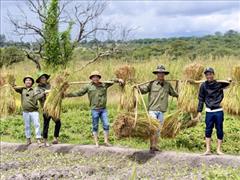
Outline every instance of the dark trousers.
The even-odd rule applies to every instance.
[[[205,135],[207,138],[211,138],[212,133],[214,126],[215,126],[217,133],[217,138],[220,140],[224,139],[223,138],[223,127],[224,115],[223,111],[220,111],[216,112],[207,112],[206,115],[206,126]]]
[[[44,122],[43,129],[43,138],[46,139],[48,138],[48,132],[50,120],[52,119],[52,117],[47,115],[46,113],[43,113],[43,118]],[[59,134],[61,126],[61,121],[59,118],[58,120],[54,120],[55,124],[54,135],[54,137],[59,137]]]

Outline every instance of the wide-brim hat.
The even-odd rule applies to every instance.
[[[153,74],[162,73],[166,74],[167,76],[169,74],[169,70],[168,72],[163,65],[158,65],[160,66],[157,66],[156,70],[153,71]]]
[[[39,83],[40,82],[40,78],[43,76],[45,76],[47,80],[50,78],[50,75],[47,74],[43,72],[40,72],[38,75],[38,79],[37,77],[36,82]]]
[[[99,76],[97,77],[101,78],[101,73],[100,75],[99,71],[95,71],[91,72],[91,73],[89,77],[90,80],[93,76]]]
[[[34,80],[32,76],[28,75],[23,78],[23,82],[25,83],[25,80],[29,78],[30,79],[32,80],[32,84],[34,84]]]

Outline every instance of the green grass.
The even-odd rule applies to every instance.
[[[93,140],[91,134],[91,115],[89,110],[88,103],[81,102],[81,98],[78,98],[74,100],[65,99],[63,105],[62,122],[62,126],[60,134],[60,140],[62,143],[83,144],[93,144]],[[164,150],[186,151],[191,152],[200,152],[204,151],[205,146],[204,139],[204,131],[205,125],[204,120],[196,127],[191,128],[181,131],[179,135],[174,139],[160,139],[159,146]],[[240,120],[239,118],[226,115],[225,117],[224,126],[225,136],[223,145],[223,149],[226,153],[233,154],[240,154],[240,148],[239,144],[240,140]],[[16,115],[1,121],[0,133],[1,135],[2,141],[15,142],[25,142],[24,129],[24,124],[21,115]],[[110,129],[110,140],[112,144],[116,145],[129,147],[136,148],[140,148],[147,149],[150,142],[135,138],[117,139],[114,135],[113,129]],[[110,126],[114,121],[114,119],[118,113],[118,109],[116,104],[110,104],[108,107]],[[50,141],[53,137],[54,126],[54,122],[52,120],[50,124],[49,135]],[[214,152],[216,149],[216,133],[214,129],[213,136],[213,141],[212,145]],[[100,143],[103,143],[103,134],[101,122],[99,126],[100,134]],[[170,110],[175,108],[175,101],[171,105]],[[32,127],[32,134],[34,138],[34,130]],[[41,125],[43,124],[41,116]]]
[[[110,79],[114,77],[114,71],[120,66],[127,63],[134,66],[136,69],[137,82],[142,82],[154,79],[155,77],[152,72],[158,64],[164,64],[170,72],[168,79],[181,79],[182,75],[183,67],[192,62],[182,59],[175,61],[170,61],[164,56],[143,61],[133,61],[129,62],[124,60],[118,61],[113,59],[100,61],[87,67],[82,72],[76,71],[86,62],[80,60],[78,56],[74,56],[76,57],[68,67],[70,73],[69,81],[88,80],[88,75],[93,70],[99,70],[102,74],[104,80]],[[88,104],[87,96],[77,98],[65,99],[63,103],[62,126],[60,136],[60,140],[62,143],[85,144],[92,144],[93,142],[91,134],[91,121],[90,112]],[[174,139],[160,139],[159,146],[165,150],[176,150],[183,151],[200,152],[204,151],[204,129],[205,125],[204,120],[196,127],[184,130]],[[1,120],[0,133],[2,141],[19,142],[25,142],[23,121],[21,116],[20,101],[20,96],[16,93],[18,110],[15,116],[9,117],[5,120]],[[234,117],[226,114],[224,124],[225,137],[224,139],[223,150],[230,154],[240,154],[240,148],[239,144],[240,140],[240,117]],[[235,57],[230,57],[228,58],[222,58],[215,60],[210,59],[206,60],[200,58],[195,61],[201,63],[205,66],[211,66],[216,69],[216,79],[226,79],[231,76],[231,68],[235,65],[240,64],[240,60]],[[9,68],[16,76],[17,80],[17,85],[22,85],[22,78],[27,74],[35,75],[36,71],[33,63],[26,61],[14,65]],[[109,118],[111,126],[118,112],[119,92],[117,84],[109,89],[108,94],[108,106]],[[134,138],[122,139],[116,139],[111,128],[110,133],[110,139],[112,144],[137,148],[148,148],[148,142],[143,140]],[[176,102],[169,99],[170,105],[169,110],[170,112],[176,109]],[[53,122],[50,123],[49,138],[53,139]],[[74,85],[70,87],[68,91],[74,91],[79,89],[82,85]],[[215,150],[216,144],[216,134],[214,130],[213,137],[213,150]],[[100,141],[102,144],[103,140],[102,128],[100,124]],[[41,125],[43,124],[41,116]]]

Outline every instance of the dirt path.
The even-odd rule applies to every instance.
[[[121,155],[126,156],[135,161],[142,164],[146,162],[151,159],[160,161],[162,163],[171,164],[186,165],[192,167],[199,167],[203,165],[203,164],[208,166],[211,165],[220,165],[224,167],[228,167],[229,166],[235,168],[240,168],[240,156],[227,155],[217,156],[219,155],[201,156],[200,154],[192,153],[187,153],[167,151],[160,152],[155,154],[151,154],[146,150],[142,150],[129,148],[115,147],[116,146],[110,147],[106,147],[102,146],[99,148],[97,148],[93,145],[79,145],[61,144],[53,145],[47,148],[41,148],[43,149],[47,149],[52,152],[63,153],[80,153],[87,157],[91,156],[104,155]],[[35,144],[29,146],[23,145],[25,144],[13,143],[1,142],[1,152],[3,151],[5,152],[9,150],[14,151],[24,151],[38,149],[40,148]]]

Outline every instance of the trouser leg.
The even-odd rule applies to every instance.
[[[56,122],[55,120],[55,128],[54,133],[54,137],[57,138],[59,137],[59,134],[61,126],[61,121],[59,118]]]
[[[43,115],[43,138],[46,139],[48,138],[48,133],[49,125],[51,117],[49,116],[45,113]]]
[[[211,112],[207,112],[206,115],[205,124],[206,122],[205,137],[207,138],[211,138],[213,129],[214,127],[214,114]]]
[[[215,117],[216,117],[215,123],[215,127],[217,131],[217,136],[218,140],[217,141],[217,154],[221,155],[223,154],[221,149],[222,145],[223,135],[224,137],[223,128],[224,115],[223,111],[219,111],[221,112],[217,112]]]
[[[33,121],[35,128],[35,130],[36,138],[39,139],[41,138],[41,132],[39,118],[39,113],[37,112],[32,112],[31,111],[30,116]]]
[[[92,110],[92,130],[93,134],[98,134],[99,119],[99,112],[96,110]]]
[[[98,140],[98,131],[99,117],[99,112],[96,110],[92,110],[91,114],[92,116],[92,131],[95,143],[97,147],[99,147]]]
[[[23,116],[25,129],[25,135],[27,139],[31,138],[31,121],[29,112],[23,112]]]
[[[212,113],[207,112],[206,115],[205,123],[206,123],[205,135],[206,151],[204,154],[205,155],[207,155],[211,153],[211,140],[212,132],[214,125],[214,114]]]
[[[224,135],[223,130],[224,113],[222,111],[214,113],[216,114],[215,117],[215,126],[217,133],[217,138],[220,140],[222,140]]]
[[[109,130],[109,125],[108,114],[106,109],[103,109],[100,113],[100,119],[101,119],[104,131],[104,132],[108,134]]]

